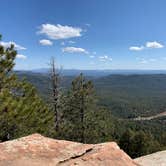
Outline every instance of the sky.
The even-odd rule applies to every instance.
[[[20,70],[28,70],[49,67],[49,64],[51,57],[56,58],[57,66],[66,69],[151,69],[155,70],[166,69],[166,0],[0,0],[0,33],[3,37],[0,44],[7,48],[11,43],[15,45],[15,48],[18,52],[15,69]]]

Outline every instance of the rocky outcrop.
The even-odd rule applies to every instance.
[[[158,152],[148,155],[140,157],[134,160],[137,162],[142,166],[166,166],[166,151],[162,151]]]
[[[111,142],[98,144],[84,144],[73,142],[61,140],[56,140],[45,137],[38,134],[34,134],[29,136],[14,140],[5,142],[0,144],[0,166],[57,166],[71,166],[75,165],[82,166],[137,166],[136,162],[131,159],[126,153],[121,150],[115,142]]]

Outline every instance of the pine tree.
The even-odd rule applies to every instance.
[[[38,96],[37,92],[33,86],[24,80],[19,81],[13,71],[15,57],[16,57],[17,53],[14,48],[14,45],[12,45],[8,48],[4,48],[1,44],[0,46],[0,140],[4,141],[7,140],[20,137],[21,136],[29,134],[36,132],[50,136],[52,136],[51,127],[53,123],[52,114],[48,108],[44,103],[40,97]]]
[[[133,142],[134,133],[131,129],[127,129],[123,134],[120,139],[119,144],[122,149],[128,154],[131,156],[132,156],[132,154],[133,150],[134,150],[132,146],[133,146],[132,143],[133,145],[132,141]]]
[[[92,81],[89,81],[84,78],[83,74],[80,74],[79,76],[75,78],[72,82],[71,88],[63,97],[63,108],[60,109],[63,113],[63,123],[61,123],[61,135],[63,139],[64,139],[81,142],[86,143],[95,143],[107,141],[110,141],[111,139],[114,128],[114,125],[112,125],[112,117],[110,111],[107,110],[98,106],[94,87]]]
[[[71,103],[73,107],[74,110],[75,108],[78,112],[78,116],[77,116],[79,124],[78,125],[80,128],[80,132],[78,129],[78,131],[80,134],[80,141],[84,143],[85,143],[85,119],[88,112],[88,108],[89,110],[90,108],[94,101],[93,102],[93,97],[94,89],[93,85],[91,81],[86,81],[82,73],[74,80],[73,79],[71,91],[72,96],[72,100]]]
[[[14,66],[15,65],[14,60],[17,54],[16,50],[14,50],[14,45],[12,45],[8,48],[4,48],[1,44],[0,47],[0,92],[1,92],[3,88],[9,88],[14,85],[14,83],[15,79],[16,79],[14,74],[12,73],[11,72]],[[1,40],[1,36],[0,38]]]
[[[132,131],[133,130],[127,129],[122,136],[119,143],[121,148],[128,154],[132,157],[134,158],[145,155],[151,153],[155,152],[155,151],[159,150],[159,144],[158,142],[154,140],[153,136],[149,133],[145,133],[145,132],[141,130],[136,132]]]

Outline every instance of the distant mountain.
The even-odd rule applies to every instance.
[[[118,74],[123,75],[127,75],[140,74],[138,75],[145,74],[166,74],[166,70],[108,70],[110,69],[106,70],[88,70],[72,69],[62,69],[64,70],[59,70],[60,73],[65,76],[71,76],[80,75],[78,74],[82,73],[87,76],[91,76],[96,77],[106,76],[111,74],[116,75]],[[47,68],[41,68],[39,69],[35,69],[27,71],[18,71],[21,72],[25,72],[40,73],[45,74],[49,73],[49,69]]]

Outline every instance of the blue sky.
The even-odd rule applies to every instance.
[[[166,0],[11,0],[1,0],[0,28],[0,32],[3,36],[2,44],[6,46],[14,42],[15,46],[18,51],[18,55],[16,61],[16,69],[22,69],[26,70],[31,69],[48,67],[49,61],[51,57],[55,57],[59,66],[61,66],[66,69],[166,69],[166,12],[165,8],[166,4]]]

